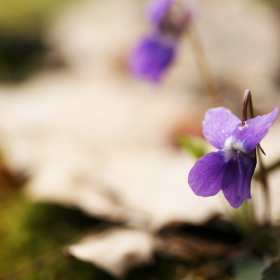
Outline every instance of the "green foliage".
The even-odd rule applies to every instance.
[[[241,206],[237,209],[230,207],[227,203],[225,204],[228,209],[229,214],[230,213],[232,221],[244,236],[247,236],[251,234],[256,230],[258,222],[257,221],[255,215],[255,213],[252,201],[246,200],[245,200]]]
[[[68,1],[64,0],[59,1],[53,0],[10,0],[8,1],[0,1],[0,80],[9,81],[18,81],[23,79],[30,73],[42,66],[42,54],[45,50],[43,39],[46,22],[49,21],[53,13],[78,0],[72,0]]]
[[[251,255],[247,255],[237,260],[235,268],[235,276],[240,280],[251,280],[249,279],[260,280],[261,278],[262,272],[265,266],[264,262],[260,259],[259,259],[255,256]]]
[[[0,6],[0,30],[2,34],[4,32],[22,34],[27,34],[32,35],[32,34],[40,32],[45,19],[52,12],[74,1],[75,0],[68,1],[64,0],[60,1],[52,0],[11,0],[7,1],[1,1]]]
[[[94,228],[99,225],[101,221],[86,216],[80,211],[50,204],[31,203],[16,192],[7,192],[0,195],[0,209],[1,213],[0,230],[0,280],[59,280],[63,279],[72,280],[80,279],[85,280],[114,280],[115,278],[89,263],[85,263],[65,254],[63,248],[77,240],[86,231]],[[127,280],[134,280],[141,279],[152,280],[159,279],[163,280],[175,279],[182,274],[182,270],[177,269],[183,265],[179,261],[156,258],[154,262],[149,265],[142,266],[130,272],[126,277]]]
[[[0,234],[0,245],[1,249],[0,256],[0,279],[24,279],[28,280],[43,279],[93,279],[94,275],[100,273],[90,264],[84,263],[63,254],[63,249],[65,245],[74,241],[72,240],[86,230],[99,223],[98,221],[86,216],[79,211],[71,209],[67,209],[56,205],[46,204],[34,204],[27,201],[18,194],[9,194],[1,197],[0,206],[1,213]]]
[[[78,210],[65,208],[57,205],[32,203],[23,198],[18,192],[2,191],[0,197],[0,209],[1,213],[0,228],[0,280],[58,280],[62,279],[73,280],[77,279],[90,280],[114,280],[114,277],[90,264],[78,260],[66,254],[64,250],[65,246],[72,243],[79,239],[83,233],[98,226],[101,222],[85,215]],[[177,280],[190,278],[203,280],[256,279],[267,280],[279,279],[279,262],[272,262],[279,253],[280,236],[278,228],[268,228],[257,231],[239,246],[238,251],[241,256],[235,256],[236,245],[228,245],[233,252],[229,251],[229,256],[225,258],[213,257],[208,259],[205,254],[186,261],[170,257],[165,259],[162,255],[157,255],[152,263],[135,268],[126,275],[125,280]],[[198,225],[208,238],[211,230]],[[215,235],[218,247],[226,241]],[[209,245],[209,250],[215,250],[214,245]],[[199,236],[193,232],[193,238],[199,238]],[[203,246],[203,252],[208,248],[205,244]],[[190,238],[189,231],[185,238]],[[231,253],[236,257],[231,257]],[[262,272],[264,278],[261,278]]]
[[[279,280],[280,278],[280,260],[278,259],[269,266],[269,267],[264,270],[263,275],[261,279],[262,280]]]
[[[204,140],[200,138],[196,137],[179,136],[177,139],[178,144],[187,151],[191,154],[197,159],[201,157],[206,154],[206,151],[204,145]]]
[[[253,234],[253,239],[247,241],[251,247],[251,253],[247,254],[242,257],[238,258],[235,263],[235,276],[240,280],[254,279],[255,280],[273,280],[280,279],[280,261],[275,259],[279,254],[280,243],[279,228],[265,228],[259,230]]]

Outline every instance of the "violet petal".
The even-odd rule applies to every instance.
[[[249,155],[239,152],[237,156],[238,161],[239,175],[239,183],[238,194],[245,199],[249,199],[251,198],[250,187],[251,182],[254,171],[256,166],[257,160],[256,154],[256,150],[255,150]]]
[[[221,187],[221,181],[224,169],[226,165],[224,158],[224,154],[221,150],[217,152],[212,152],[205,155],[198,160],[190,171],[188,178],[188,182],[191,188],[196,195],[207,197],[208,196],[212,196],[216,194],[220,191]]]
[[[222,180],[222,189],[225,197],[229,202],[232,207],[236,208],[240,207],[245,199],[251,199],[250,189],[251,181],[255,169],[256,163],[256,156],[253,151],[252,155],[247,155],[241,152],[237,152],[237,156],[228,161],[224,173]]]
[[[238,162],[236,158],[237,157],[234,157],[229,160],[224,170],[224,173],[222,179],[222,189],[225,197],[228,201],[232,207],[237,208],[243,203],[243,199],[238,193],[239,179],[239,175]]]
[[[227,109],[223,107],[216,107],[218,108],[209,109],[205,114],[203,125],[203,133],[206,139],[215,147],[219,149],[224,149],[224,144],[227,138],[231,136],[237,125],[242,122],[231,112]]]
[[[159,25],[161,22],[167,15],[170,9],[172,4],[172,0],[154,0],[150,2],[147,8],[147,15],[150,22],[156,25]]]
[[[245,153],[249,153],[255,149],[258,144],[264,137],[267,133],[270,126],[272,126],[278,115],[278,108],[276,107],[273,111],[268,114],[262,116],[258,116],[254,118],[247,120],[245,126],[241,128],[239,126],[234,130],[233,135],[233,144],[236,143],[243,143],[243,148]]]
[[[157,82],[161,79],[162,75],[169,65],[172,63],[174,56],[176,48],[176,44],[173,42],[163,42],[158,34],[153,34],[152,36],[146,37],[142,40],[133,53],[131,58],[129,62],[129,66],[130,70],[135,76]]]

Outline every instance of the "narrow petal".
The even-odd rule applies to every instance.
[[[169,65],[172,63],[174,56],[176,48],[176,44],[172,42],[167,43],[162,41],[158,34],[154,34],[151,36],[147,37],[142,40],[132,55],[129,64],[130,71],[136,76],[153,81],[153,82],[157,82],[161,79],[162,75]]]
[[[225,168],[222,180],[222,189],[225,197],[229,202],[232,207],[236,208],[240,207],[245,199],[251,199],[250,188],[252,176],[254,172],[256,164],[256,156],[254,151],[250,156],[240,152],[238,152],[236,157],[233,158],[227,162],[227,166]]]
[[[150,22],[158,26],[167,15],[170,9],[172,4],[172,0],[154,0],[150,2],[147,8],[147,15]]]
[[[241,121],[233,114],[227,109],[223,107],[219,107],[208,110],[206,113],[203,123],[203,133],[206,139],[215,147],[219,149],[224,149],[224,144],[227,138],[231,136],[236,127]]]
[[[191,188],[196,195],[207,197],[208,196],[212,196],[216,194],[220,191],[221,187],[221,181],[224,169],[226,164],[224,160],[224,155],[222,151],[212,152],[207,154],[198,160],[193,167],[190,172],[188,178],[188,182]]]
[[[243,199],[239,196],[238,191],[239,181],[239,177],[238,162],[236,157],[234,157],[229,160],[226,165],[222,179],[222,189],[225,197],[228,201],[232,207],[237,208],[243,203]]]
[[[255,150],[249,155],[239,152],[237,158],[238,158],[239,176],[239,183],[238,194],[245,199],[249,199],[251,198],[250,187],[252,178],[256,165],[257,161],[256,152]]]
[[[245,126],[241,128],[237,126],[233,133],[233,144],[237,143],[242,143],[243,150],[245,153],[249,153],[253,151],[261,140],[262,140],[267,133],[270,126],[272,126],[278,115],[278,108],[276,107],[273,111],[268,114],[262,116],[258,116],[252,119],[247,120]]]

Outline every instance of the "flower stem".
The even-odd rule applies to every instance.
[[[241,125],[244,126],[246,121],[248,118],[247,109],[248,111],[248,105],[249,107],[250,113],[250,117],[253,118],[254,116],[252,101],[251,92],[249,89],[247,89],[244,94],[243,104],[242,117],[242,121]]]
[[[188,30],[190,39],[194,53],[194,54],[200,75],[205,88],[210,100],[211,104],[214,108],[216,105],[217,107],[220,102],[220,96],[217,89],[216,84],[213,78],[210,68],[209,64],[207,62],[203,48],[202,44],[198,35],[198,33],[194,25],[194,23],[192,23]]]
[[[271,206],[270,197],[267,179],[267,171],[263,163],[262,158],[260,147],[259,145],[257,148],[257,155],[259,163],[260,169],[260,182],[261,182],[264,195],[265,205],[265,212],[264,221],[266,225],[269,225],[271,220]]]
[[[264,195],[265,206],[265,210],[264,221],[266,225],[269,225],[271,218],[271,207],[269,191],[267,177],[267,171],[265,167],[263,162],[261,153],[266,154],[258,143],[257,150],[257,157],[259,164],[260,171],[259,176],[259,177],[262,187]],[[247,112],[249,106],[250,116],[252,118],[254,117],[253,106],[252,98],[251,93],[249,89],[248,88],[245,92],[243,101],[242,120],[242,125],[243,127],[246,123],[247,118],[248,120]]]
[[[276,169],[280,167],[280,160],[278,160],[276,161],[266,168],[267,173],[275,171]],[[260,177],[260,176],[259,172],[255,174],[255,176],[258,180]]]

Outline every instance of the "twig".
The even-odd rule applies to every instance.
[[[207,92],[212,106],[217,106],[220,102],[220,96],[217,89],[216,84],[214,80],[208,63],[205,55],[201,41],[200,41],[198,33],[194,25],[194,23],[192,23],[188,30],[194,54],[200,75],[205,88]]]

